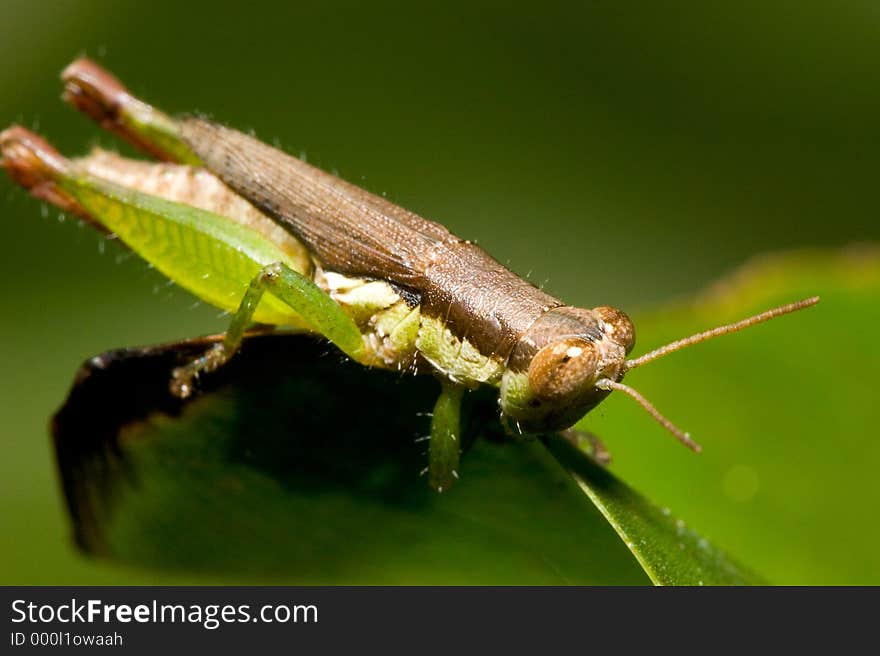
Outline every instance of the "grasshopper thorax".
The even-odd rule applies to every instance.
[[[501,385],[500,402],[502,412],[515,430],[532,433],[569,427],[607,396],[609,392],[595,387],[599,379],[621,380],[625,371],[626,356],[634,346],[634,328],[629,318],[622,311],[603,305],[591,310],[571,307],[560,307],[545,312],[519,340],[511,353]]]

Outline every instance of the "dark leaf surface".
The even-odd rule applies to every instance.
[[[425,443],[414,441],[427,430],[429,410],[439,386],[430,378],[404,378],[343,363],[323,345],[303,336],[264,336],[252,338],[232,366],[205,380],[205,393],[184,405],[167,394],[168,368],[205,345],[196,341],[180,347],[122,351],[104,355],[89,364],[55,422],[57,452],[79,544],[89,552],[124,563],[225,577],[320,583],[633,583],[648,581],[599,513],[539,442],[516,444],[488,435],[482,413],[491,406],[469,399],[470,435],[479,437],[464,458],[461,483],[442,496],[430,491],[419,473],[425,465]]]
[[[316,583],[647,583],[628,547],[656,583],[742,583],[747,576],[717,553],[713,562],[700,557],[706,544],[676,524],[558,435],[546,438],[551,451],[565,466],[561,468],[540,442],[514,443],[499,434],[492,398],[473,393],[465,406],[467,446],[460,483],[443,495],[432,492],[418,474],[424,467],[426,416],[439,387],[430,377],[406,378],[345,363],[307,335],[252,336],[231,366],[203,380],[204,394],[185,404],[167,394],[168,370],[205,347],[207,340],[109,353],[88,362],[54,424],[57,454],[78,544],[89,553],[140,566],[237,578],[267,578]],[[616,537],[606,519],[621,533],[626,545]]]

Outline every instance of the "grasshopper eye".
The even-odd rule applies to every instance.
[[[552,343],[539,350],[532,360],[528,369],[529,384],[535,396],[542,401],[558,402],[578,396],[591,387],[597,375],[598,355],[592,342],[577,338],[569,338]]]
[[[624,348],[627,354],[631,351],[635,343],[635,332],[633,324],[627,315],[619,309],[609,306],[600,306],[593,309],[593,311],[604,324],[605,332],[611,339]]]

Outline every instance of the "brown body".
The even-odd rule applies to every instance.
[[[565,304],[516,275],[475,244],[456,237],[442,225],[432,222],[235,130],[198,119],[181,121],[182,136],[208,168],[229,186],[285,226],[307,245],[324,267],[344,274],[384,280],[402,289],[426,315],[442,319],[457,336],[474,344],[483,354],[506,362],[518,341],[545,312]]]
[[[475,244],[459,238],[443,227],[235,130],[194,117],[179,121],[180,135],[207,168],[231,188],[288,229],[305,244],[323,268],[348,275],[382,280],[396,287],[419,308],[423,318],[433,318],[461,344],[470,343],[500,374],[468,380],[443,361],[430,360],[434,369],[457,384],[492,382],[500,386],[499,401],[503,416],[515,432],[537,432],[570,426],[609,394],[595,386],[597,379],[621,380],[625,372],[624,361],[634,342],[634,329],[625,314],[613,308],[582,309],[570,307],[516,275]],[[462,357],[453,351],[452,361]]]

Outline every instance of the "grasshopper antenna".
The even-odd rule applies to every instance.
[[[800,301],[780,306],[736,322],[711,329],[670,343],[634,359],[627,360],[624,367],[624,372],[642,365],[689,346],[726,334],[736,332],[756,324],[815,305],[819,301],[819,297],[811,297]],[[657,410],[647,399],[634,389],[619,382],[605,378],[596,382],[596,388],[609,391],[616,390],[624,393],[636,401],[662,426],[687,447],[698,453],[702,450],[701,446],[691,438],[689,434],[679,428]]]
[[[815,305],[819,300],[818,295],[800,301],[780,306],[733,323],[721,326],[672,342],[634,359],[627,360],[625,364],[625,371],[636,368],[669,354],[687,347],[719,336],[739,331],[756,324]]]
[[[674,436],[683,444],[695,452],[700,454],[702,447],[690,437],[689,433],[683,431],[663,415],[643,396],[633,388],[618,382],[605,378],[596,382],[596,388],[609,391],[614,390],[623,392],[632,398],[638,403],[662,426]]]

